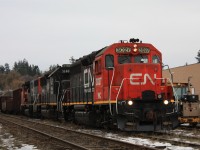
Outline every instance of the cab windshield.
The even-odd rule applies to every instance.
[[[131,56],[125,55],[121,55],[123,56],[118,56],[118,63],[120,64],[131,63]]]
[[[134,63],[148,63],[149,61],[147,56],[145,55],[132,56],[128,55],[119,55],[118,58],[118,62],[119,64]]]
[[[139,56],[135,56],[134,59],[134,63],[148,63],[148,57],[144,55],[137,55]]]

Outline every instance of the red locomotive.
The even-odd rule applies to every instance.
[[[53,71],[45,74],[39,78],[24,84],[22,90],[22,101],[21,108],[22,112],[30,116],[34,116],[34,115],[43,117],[52,116],[64,116],[65,120],[72,120],[77,122],[95,126],[113,127],[117,127],[122,130],[129,131],[151,131],[160,130],[166,128],[175,128],[178,124],[178,104],[175,98],[173,86],[168,84],[170,80],[162,78],[162,55],[153,45],[141,42],[137,39],[130,39],[130,41],[121,41],[87,55],[80,58],[70,65],[60,67]]]
[[[172,86],[167,84],[169,80],[162,78],[162,58],[161,54],[153,45],[139,42],[139,39],[131,39],[130,42],[121,41],[120,43],[116,43],[81,58],[71,65],[70,72],[70,96],[67,103],[64,103],[65,107],[65,116],[69,117],[83,123],[95,124],[99,126],[116,124],[121,130],[134,131],[153,131],[168,127],[174,128],[178,125],[177,112],[178,109],[175,100]]]

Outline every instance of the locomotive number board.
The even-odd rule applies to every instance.
[[[119,47],[115,49],[116,53],[130,53],[131,51],[131,47]],[[147,54],[150,53],[150,49],[146,47],[139,47],[138,50],[139,53],[143,53]]]
[[[146,47],[139,47],[138,49],[139,53],[149,53],[150,51],[150,49]]]
[[[119,47],[117,48],[116,49],[116,53],[130,53],[131,52],[131,48],[129,47]]]

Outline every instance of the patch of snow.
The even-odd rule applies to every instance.
[[[21,143],[19,148],[19,146],[15,146],[16,139],[9,133],[5,133],[2,129],[3,129],[2,125],[0,123],[0,138],[1,144],[0,146],[3,148],[11,150],[38,150],[34,145],[22,144]],[[19,144],[19,141],[18,142]]]
[[[172,131],[170,131],[174,134],[179,135],[183,135],[191,137],[200,137],[200,135],[195,132],[184,130],[177,129]]]
[[[181,124],[181,126],[190,126],[190,124],[188,123],[185,123]]]
[[[22,147],[17,149],[18,150],[39,150],[33,145],[22,144]]]
[[[166,142],[165,143],[163,142],[154,141],[149,139],[140,138],[136,137],[124,137],[120,135],[111,133],[105,133],[99,130],[80,130],[82,129],[78,130],[86,133],[93,133],[97,135],[105,137],[114,139],[119,140],[130,143],[140,145],[148,146],[153,148],[157,148],[161,147],[166,148],[163,150],[175,150],[173,149],[180,150],[196,150],[190,147],[179,146],[175,146],[170,143]],[[179,140],[181,139],[176,139]]]
[[[4,147],[8,147],[8,149],[11,149],[14,145],[13,140],[14,142],[14,140],[13,136],[8,133],[4,133],[3,135],[0,135],[1,140],[3,144],[1,145]]]

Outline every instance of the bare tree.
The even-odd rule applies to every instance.
[[[76,60],[72,55],[69,60],[72,65]]]

